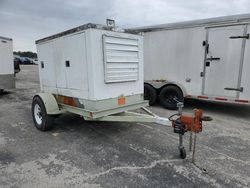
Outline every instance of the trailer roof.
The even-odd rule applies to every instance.
[[[0,35],[0,39],[5,40],[13,41],[11,40],[13,39],[5,37],[1,36]]]
[[[242,22],[246,21],[250,21],[250,14],[238,14],[240,15],[235,15],[219,17],[204,19],[188,21],[172,23],[163,24],[148,26],[133,28],[127,30],[127,31],[136,32],[146,32],[158,30],[165,30],[176,29],[187,28],[203,26],[207,26],[219,24],[226,24]]]
[[[36,45],[37,44],[51,40],[57,38],[70,34],[78,32],[84,30],[92,28],[106,30],[111,30],[111,28],[110,27],[99,24],[89,23],[82,25],[65,31],[63,32],[58,33],[51,36],[40,39],[36,41]]]

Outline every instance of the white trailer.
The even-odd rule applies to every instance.
[[[13,46],[12,39],[0,36],[0,93],[2,93],[4,89],[11,89],[15,88],[14,66],[13,59]]]
[[[181,119],[181,109],[177,121],[160,117],[154,114],[144,107],[148,105],[148,102],[144,100],[143,89],[143,37],[140,35],[136,35],[124,32],[120,32],[112,31],[112,28],[94,24],[88,24],[36,41],[39,63],[39,70],[41,93],[36,94],[33,99],[32,106],[32,114],[34,123],[37,129],[44,131],[49,130],[53,125],[54,118],[63,113],[68,112],[80,115],[87,121],[113,121],[118,122],[122,121],[129,122],[152,122],[172,127],[173,122],[174,131],[180,135],[180,143],[179,148],[181,157],[185,159],[186,155],[182,143],[182,136],[186,131],[200,132],[202,129],[202,121],[207,119],[202,116],[202,111],[195,111],[194,116],[186,116]],[[147,114],[136,113],[127,111],[137,109],[142,108]],[[180,109],[183,105],[179,104]],[[190,122],[193,122],[191,126]]]
[[[111,31],[99,25],[93,24],[87,24],[37,41],[36,42],[37,46],[38,58],[40,62],[39,70],[41,91],[53,94],[58,103],[66,108],[72,106],[85,109],[84,117],[92,118],[96,118],[111,114],[114,112],[121,112],[125,109],[128,110],[147,105],[147,101],[144,101],[143,94],[143,38],[139,35]],[[109,112],[107,112],[108,109],[113,109]]]
[[[250,42],[249,38],[250,28],[250,14],[239,15],[175,23],[158,25],[131,29],[135,32],[144,32],[144,68],[145,90],[145,97],[150,100],[150,104],[153,104],[158,96],[160,101],[164,107],[172,109],[176,108],[176,101],[182,101],[186,98],[193,98],[197,99],[219,101],[232,103],[249,104],[250,100],[250,77],[249,73],[250,67]]]

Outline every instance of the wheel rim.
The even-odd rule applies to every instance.
[[[178,97],[176,92],[172,91],[173,92],[169,92],[169,93],[165,95],[165,97],[168,103],[172,104],[176,104],[177,102],[178,100],[179,102],[179,97]]]
[[[34,109],[34,116],[37,124],[41,125],[42,123],[43,118],[42,117],[42,112],[40,106],[37,104],[35,104]]]

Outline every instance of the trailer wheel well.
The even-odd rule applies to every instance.
[[[162,86],[158,89],[157,90],[157,94],[159,94],[164,87],[171,86],[178,87],[176,88],[180,89],[180,91],[181,91],[183,96],[185,96],[185,92],[183,91],[183,87],[182,89],[179,85],[171,83],[170,84],[166,84]]]
[[[157,90],[157,88],[156,88],[151,84],[147,82],[144,82],[144,85],[149,85]]]
[[[59,108],[57,102],[55,98],[52,94],[46,93],[38,93],[33,97],[36,98],[34,97],[39,97],[43,102],[45,106],[46,110],[49,115],[55,115],[60,114],[62,113]]]

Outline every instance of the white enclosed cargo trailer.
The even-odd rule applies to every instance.
[[[5,89],[11,89],[15,88],[14,68],[13,57],[13,46],[12,39],[0,36],[0,92],[1,92]]]
[[[136,35],[128,33],[112,31],[112,28],[94,24],[87,24],[37,41],[36,40],[39,63],[39,71],[41,90],[42,92],[35,95],[32,104],[32,115],[35,126],[40,130],[45,131],[50,129],[53,125],[54,118],[65,112],[71,112],[82,116],[86,121],[113,121],[118,122],[122,121],[129,122],[151,122],[172,127],[173,121],[174,132],[179,134],[180,141],[179,148],[181,157],[185,159],[186,155],[182,142],[182,137],[185,132],[189,131],[197,133],[202,130],[202,121],[208,120],[202,116],[202,111],[196,110],[193,116],[182,116],[181,111],[182,103],[179,104],[180,109],[177,119],[171,120],[157,116],[144,107],[149,103],[144,100],[143,89],[143,39],[141,35]],[[127,110],[133,110],[141,108],[148,114],[129,112]]]
[[[250,77],[249,73],[250,67],[250,40],[249,36],[250,32],[250,14],[230,16],[223,17],[176,23],[158,25],[133,29],[134,32],[144,32],[144,73],[146,98],[150,100],[150,104],[154,103],[158,95],[161,103],[167,108],[175,108],[177,101],[183,101],[184,98],[191,98],[220,101],[234,103],[248,104],[250,100]]]

